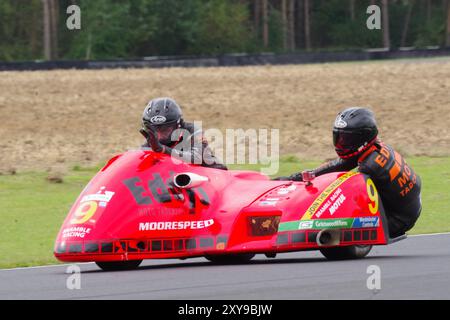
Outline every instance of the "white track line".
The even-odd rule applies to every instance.
[[[71,264],[63,264],[47,265],[37,266],[25,267],[21,267],[4,269],[0,269],[0,271],[21,270],[34,269],[44,268],[61,267],[68,266],[76,264],[77,265],[81,265],[92,264],[95,262],[85,262],[75,263],[75,262]]]
[[[429,236],[444,235],[450,235],[450,232],[445,232],[441,233],[436,233],[424,234],[408,235],[408,237],[414,237]]]
[[[49,265],[37,266],[27,267],[23,267],[4,269],[0,269],[0,271],[20,270],[34,269],[43,268],[59,267],[68,266],[75,264],[80,265],[92,264],[95,262],[85,262],[81,263],[63,264]],[[450,232],[445,232],[441,233],[436,233],[424,234],[408,235],[408,237],[414,237],[433,236],[446,235],[450,235]]]

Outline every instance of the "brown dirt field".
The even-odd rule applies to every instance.
[[[450,59],[432,59],[419,61],[388,61],[384,62],[218,68],[196,68],[105,70],[26,72],[0,72],[0,173],[12,170],[60,170],[76,164],[83,165],[97,164],[114,154],[140,145],[143,141],[138,131],[142,112],[148,100],[158,96],[172,96],[182,105],[186,120],[203,120],[204,128],[280,128],[281,153],[293,153],[302,158],[313,159],[329,158],[334,156],[331,140],[331,127],[337,112],[347,106],[359,105],[371,107],[376,113],[382,138],[405,154],[439,156],[450,154]]]

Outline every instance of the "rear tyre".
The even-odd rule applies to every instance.
[[[359,259],[364,258],[370,251],[372,247],[371,245],[355,245],[351,246],[339,247],[325,248],[319,250],[328,260],[340,260]]]
[[[124,261],[104,262],[95,262],[99,268],[100,267],[103,271],[120,271],[131,270],[135,269],[141,264],[142,260],[127,260],[129,261]]]
[[[246,254],[236,254],[228,255],[224,254],[220,255],[209,255],[205,256],[206,259],[213,263],[218,264],[240,264],[249,262],[255,255],[255,254],[248,253],[250,254],[244,253]]]

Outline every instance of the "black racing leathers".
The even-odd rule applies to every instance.
[[[179,135],[179,139],[168,146],[164,146],[164,153],[168,154],[193,164],[197,164],[208,167],[227,170],[227,167],[218,160],[214,155],[208,144],[208,143],[201,130],[195,127],[193,123],[182,122],[181,128],[177,130],[176,135]],[[141,147],[146,148],[150,148],[148,142]]]
[[[313,170],[316,176],[331,172],[344,171],[348,171],[358,167],[359,172],[369,175],[374,182],[378,190],[387,215],[391,238],[402,234],[413,227],[419,216],[421,211],[421,179],[411,168],[406,162],[402,156],[391,147],[378,141],[372,147],[361,155],[347,159],[338,159],[328,162]]]

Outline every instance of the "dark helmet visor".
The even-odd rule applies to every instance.
[[[366,136],[363,131],[353,131],[337,130],[333,130],[333,143],[336,148],[340,149],[353,150],[357,149],[365,143]]]
[[[144,126],[151,129],[156,133],[158,140],[162,143],[167,145],[168,144],[172,142],[172,134],[178,127],[178,122],[174,121],[174,122],[157,125],[151,124],[148,122],[144,122]]]

